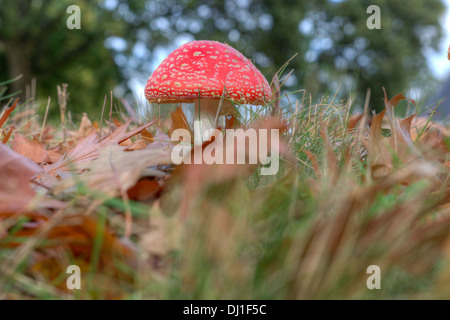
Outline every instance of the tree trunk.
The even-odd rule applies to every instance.
[[[26,85],[31,83],[32,72],[31,67],[31,62],[29,58],[28,51],[26,47],[17,43],[11,42],[5,42],[4,45],[8,69],[9,78],[11,79],[16,77],[22,74],[22,77],[16,81],[10,84],[10,92],[12,93],[16,92],[20,90],[22,91],[18,96],[23,102],[26,97]]]

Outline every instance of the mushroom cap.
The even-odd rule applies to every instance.
[[[226,87],[226,91],[224,97],[236,102],[254,104],[263,104],[271,99],[272,93],[270,86],[265,78],[250,60],[229,45],[214,41],[205,41],[201,40],[187,43],[181,46],[170,54],[153,73],[149,79],[145,88],[145,95],[149,102],[166,103],[191,103],[203,99],[220,99]]]
[[[448,50],[448,51],[447,55],[448,53],[448,60],[450,60],[450,44]]]

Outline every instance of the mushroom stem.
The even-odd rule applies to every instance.
[[[203,99],[199,100],[196,100],[195,105],[195,119],[193,120],[201,121],[201,129],[202,135],[206,131],[215,127],[215,120],[216,114],[220,101],[216,99],[215,100],[211,99]]]
[[[216,114],[220,101],[221,100],[213,99],[203,99],[199,100],[196,100],[195,105],[195,113],[196,119],[194,120],[201,120],[202,116],[211,118],[210,119],[210,121],[214,121]]]
[[[199,99],[201,100],[196,100],[195,105],[195,120],[202,120],[202,130],[205,131],[212,128],[215,128],[215,121],[220,103],[220,99]],[[219,116],[228,114],[230,113],[234,115],[235,113],[235,108],[231,102],[227,100],[223,100],[223,104],[219,114]]]

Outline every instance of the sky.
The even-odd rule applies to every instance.
[[[438,79],[443,80],[450,75],[450,62],[447,58],[447,50],[450,43],[450,0],[445,0],[447,8],[446,12],[441,21],[441,24],[443,28],[444,36],[441,42],[439,52],[436,53],[432,52],[429,53],[429,65],[433,73]]]

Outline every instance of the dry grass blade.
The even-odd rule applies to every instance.
[[[2,140],[2,143],[5,144],[6,144],[11,136],[12,132],[13,132],[13,128],[11,128],[7,134],[6,134]]]
[[[18,101],[20,99],[17,99],[11,107],[7,108],[0,119],[0,129],[5,124],[11,114],[15,109]]]

